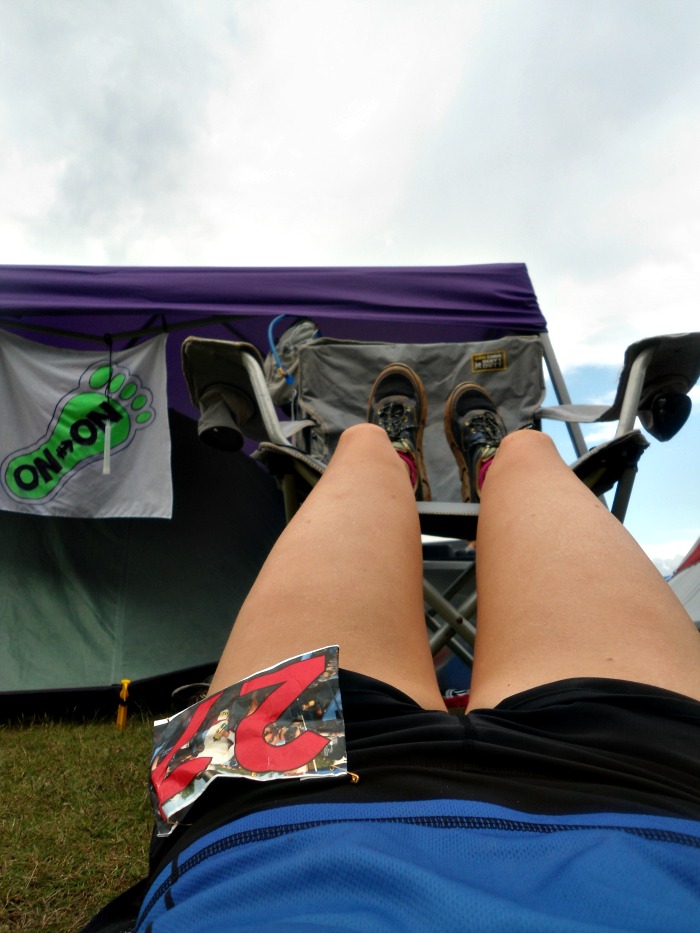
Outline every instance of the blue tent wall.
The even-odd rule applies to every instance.
[[[0,539],[3,543],[0,572],[0,710],[4,715],[96,702],[90,691],[103,689],[124,677],[137,681],[199,666],[211,666],[218,659],[240,605],[284,523],[281,497],[273,480],[253,461],[241,454],[225,455],[198,442],[195,421],[171,412],[174,507],[172,520],[126,519],[93,520],[46,518],[0,511]]]

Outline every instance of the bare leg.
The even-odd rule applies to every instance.
[[[471,707],[491,707],[509,695],[548,682],[571,677],[608,677],[647,683],[700,699],[700,638],[683,607],[633,538],[564,464],[550,439],[536,431],[519,431],[503,440],[482,488],[477,560],[478,626]]]
[[[425,708],[444,709],[426,637],[422,590],[422,557],[419,522],[408,472],[382,429],[366,423],[346,430],[322,478],[274,546],[238,616],[209,690],[214,692],[276,662],[325,645],[339,643],[341,666],[384,680],[407,693]]]

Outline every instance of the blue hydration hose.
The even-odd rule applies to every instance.
[[[282,314],[275,317],[269,324],[267,334],[270,351],[280,373],[284,378],[286,383],[291,386],[294,382],[294,377],[284,369],[275,345],[273,333],[275,326],[283,319],[291,315]]]

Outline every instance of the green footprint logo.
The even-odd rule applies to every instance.
[[[2,481],[6,491],[16,499],[38,501],[51,497],[82,467],[104,455],[106,433],[110,433],[110,450],[115,451],[129,445],[137,430],[148,426],[155,418],[151,392],[142,385],[139,377],[119,367],[100,364],[84,373],[77,387],[60,400],[45,435],[37,442],[8,456],[2,465]]]

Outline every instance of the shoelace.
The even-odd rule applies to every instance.
[[[388,403],[378,411],[377,416],[378,423],[386,432],[392,441],[399,439],[403,430],[407,426],[410,409],[406,404],[394,401]]]
[[[503,437],[503,430],[496,417],[491,411],[486,411],[471,418],[466,426],[471,434],[480,434],[483,436],[479,440],[498,445]]]

